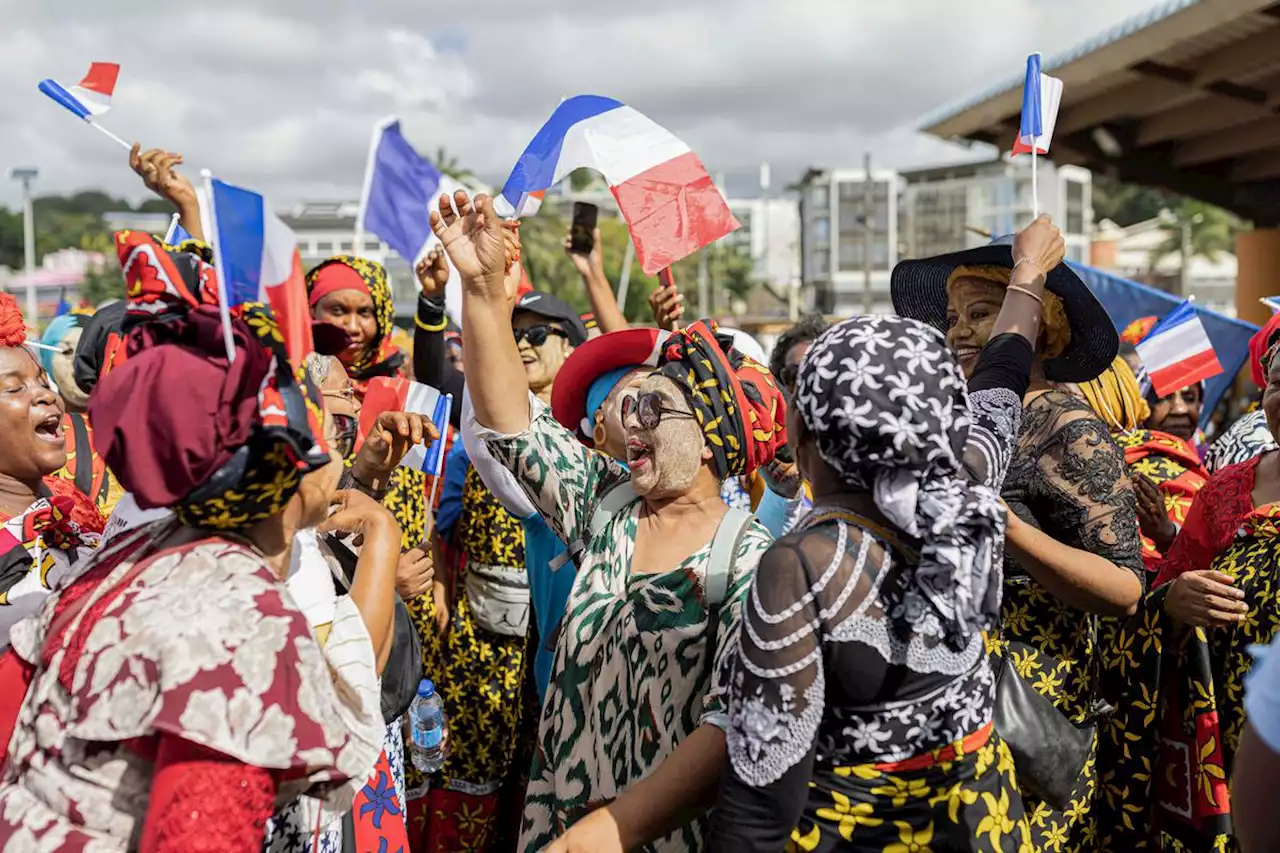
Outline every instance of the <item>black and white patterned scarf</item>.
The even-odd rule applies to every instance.
[[[999,610],[1000,563],[1006,518],[995,489],[975,483],[966,473],[962,461],[971,426],[966,379],[938,330],[917,321],[899,317],[856,317],[834,326],[815,342],[802,363],[795,396],[797,410],[822,456],[852,488],[871,492],[877,506],[889,521],[922,543],[920,563],[915,571],[915,587],[936,609],[948,645],[957,650],[970,643],[975,632],[991,627]]]

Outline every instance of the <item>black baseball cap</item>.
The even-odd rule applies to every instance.
[[[587,340],[587,330],[578,312],[564,301],[549,293],[534,290],[524,294],[517,303],[513,313],[526,312],[556,322],[565,332],[570,343],[575,347],[582,345]]]

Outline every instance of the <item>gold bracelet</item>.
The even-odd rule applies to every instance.
[[[1010,284],[1006,289],[1021,293],[1033,299],[1043,307],[1044,303],[1043,298],[1039,295],[1032,291],[1019,285]]]
[[[1024,264],[1029,264],[1035,267],[1041,276],[1047,276],[1047,274],[1039,264],[1029,257],[1023,257],[1023,258],[1016,260],[1011,270],[1011,279],[1013,274],[1013,273],[1017,271],[1018,267]]]
[[[429,324],[415,316],[415,323],[418,328],[428,332],[437,332],[446,331],[448,324],[447,318],[443,320],[437,325]]]

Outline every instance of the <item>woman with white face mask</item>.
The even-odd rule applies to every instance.
[[[458,193],[456,214],[445,198],[432,222],[463,282],[463,326],[467,329],[466,374],[480,434],[498,460],[515,474],[550,525],[579,553],[574,584],[561,630],[524,812],[520,850],[559,853],[626,850],[695,851],[704,848],[703,812],[715,799],[725,758],[725,685],[718,680],[719,665],[738,628],[742,598],[770,537],[749,515],[729,512],[720,498],[721,481],[766,464],[784,439],[785,404],[766,369],[741,355],[707,323],[696,323],[666,341],[656,371],[642,381],[625,413],[627,468],[586,448],[547,412],[532,419],[528,399],[510,393],[524,373],[510,327],[511,302],[519,279],[519,247],[496,217],[491,199]],[[635,495],[599,529],[592,523],[602,504],[618,488]]]

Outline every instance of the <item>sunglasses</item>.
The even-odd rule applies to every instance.
[[[691,412],[668,408],[664,405],[661,396],[654,392],[647,393],[633,396],[629,395],[622,400],[621,409],[621,415],[624,422],[633,411],[641,427],[646,430],[653,430],[659,425],[664,415],[674,416],[678,419],[696,419],[695,415]]]
[[[535,325],[513,329],[513,336],[518,346],[522,340],[527,339],[531,347],[539,347],[546,343],[549,337],[553,335],[563,338],[567,338],[567,334],[560,329],[547,325]]]

